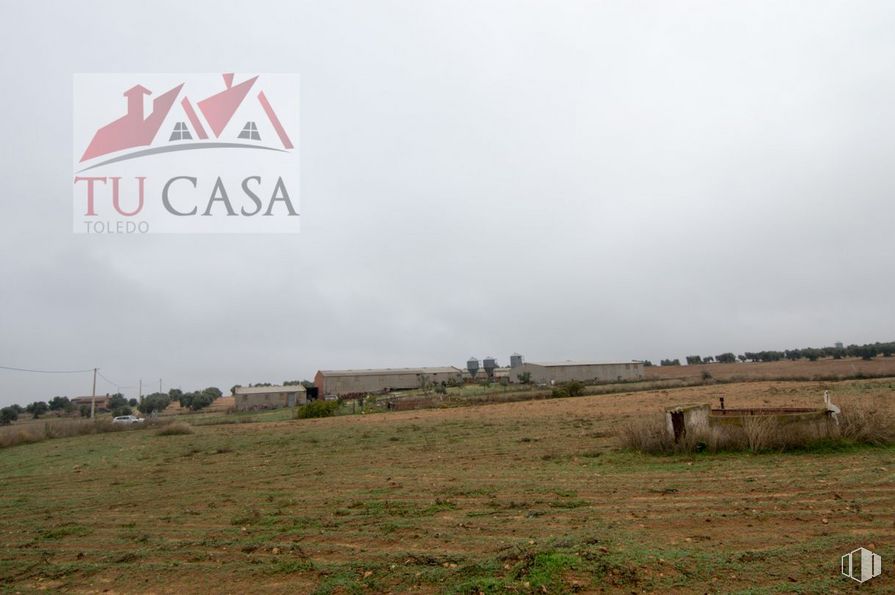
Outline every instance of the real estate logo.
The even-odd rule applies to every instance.
[[[74,158],[73,229],[76,233],[99,234],[190,233],[295,233],[299,231],[299,76],[294,74],[224,74],[79,74],[74,78]]]
[[[841,573],[846,576],[859,583],[865,582],[881,574],[881,557],[868,549],[861,547],[850,552],[841,558]]]

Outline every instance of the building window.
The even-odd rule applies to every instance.
[[[192,137],[185,123],[183,122],[177,122],[169,139],[169,141],[192,140]]]
[[[252,121],[247,122],[242,130],[238,136],[239,139],[261,140],[256,124]]]

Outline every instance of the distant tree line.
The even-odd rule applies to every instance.
[[[756,362],[771,362],[787,360],[793,361],[802,360],[816,361],[824,358],[841,359],[846,357],[861,358],[865,360],[871,360],[878,356],[891,357],[895,352],[895,342],[878,342],[869,344],[858,345],[854,344],[842,347],[802,348],[779,351],[771,350],[755,352],[746,352],[737,356],[732,352],[727,352],[713,356],[688,355],[685,359],[687,365],[695,365],[715,363]],[[675,366],[680,364],[679,359],[661,359],[660,366]]]
[[[167,393],[155,393],[145,396],[137,408],[140,412],[148,415],[162,411],[168,407],[171,402],[178,402],[182,408],[197,411],[206,408],[222,395],[222,391],[216,387],[209,387],[199,390],[185,392],[180,389],[172,389]]]
[[[182,407],[195,411],[207,407],[223,394],[217,387],[209,387],[201,390],[185,393],[179,389],[172,389],[167,393],[155,393],[144,396],[139,402],[136,398],[127,399],[120,393],[112,394],[108,400],[108,410],[115,416],[131,415],[135,409],[144,414],[149,414],[162,411],[173,401],[178,401]],[[36,420],[50,412],[58,412],[62,414],[72,414],[75,410],[75,404],[66,396],[54,396],[49,402],[35,401],[24,407],[16,404],[0,409],[0,425],[8,425],[18,420],[21,415],[26,413]],[[83,417],[90,417],[91,409],[90,405],[81,405],[77,412]]]
[[[0,425],[7,425],[18,419],[20,415],[27,413],[34,419],[38,419],[50,412],[54,412],[58,414],[72,414],[75,410],[75,404],[66,396],[55,396],[48,401],[35,401],[23,407],[17,404],[0,409]],[[113,411],[127,411],[123,413],[116,413],[116,415],[125,415],[130,414],[130,407],[138,405],[136,399],[127,400],[120,392],[109,396],[109,409]],[[90,406],[82,405],[78,411],[82,417],[90,417]]]

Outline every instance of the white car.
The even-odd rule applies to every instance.
[[[132,424],[143,423],[145,419],[132,415],[128,415],[126,416],[119,416],[112,419],[113,423],[124,424]]]

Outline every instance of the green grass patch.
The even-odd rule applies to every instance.
[[[38,534],[40,538],[48,540],[56,540],[73,536],[87,536],[94,532],[91,528],[77,524],[69,523],[59,526],[40,530]]]

